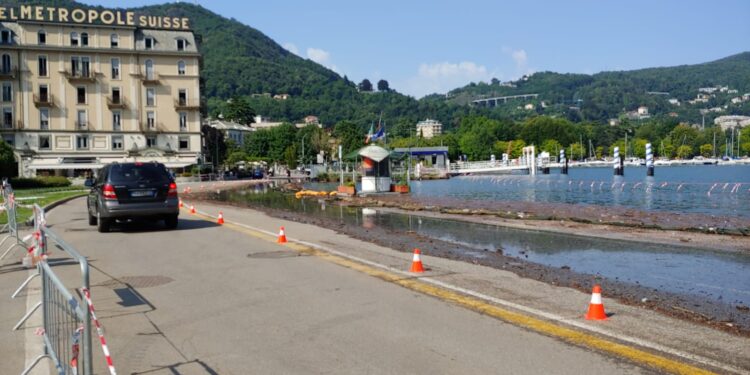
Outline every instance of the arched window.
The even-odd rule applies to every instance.
[[[114,33],[112,35],[111,33],[110,40],[111,46],[112,48],[116,48],[119,47],[119,35]]]
[[[178,68],[177,66],[178,71],[178,75],[185,75],[186,73],[186,65],[184,61],[180,60],[179,62],[178,60]]]
[[[82,33],[81,36],[81,45],[84,46],[88,46],[89,38],[88,33]]]
[[[153,61],[149,59],[145,61],[145,69],[146,79],[150,80],[154,79],[154,72]]]
[[[38,33],[38,44],[41,45],[46,45],[46,32],[43,30],[39,30]]]
[[[71,32],[70,37],[70,42],[71,46],[78,46],[79,44],[79,34],[76,32]]]

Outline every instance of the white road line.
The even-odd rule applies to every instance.
[[[552,321],[571,326],[621,341],[626,342],[699,363],[705,365],[732,372],[745,375],[750,375],[750,371],[722,363],[706,357],[685,352],[656,343],[642,339],[617,333],[573,319],[567,318],[509,301],[490,296],[474,291],[433,279],[429,276],[416,277],[422,281],[450,290],[475,297],[492,303],[510,308]],[[406,276],[414,278],[413,274],[385,265],[338,251],[321,245],[297,239],[287,237],[288,241],[294,242],[324,251],[344,258]],[[242,223],[226,221],[229,223],[272,236],[276,236],[276,233]],[[196,211],[201,214],[210,217],[214,216],[202,211]]]

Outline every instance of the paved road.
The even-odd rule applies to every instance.
[[[318,256],[308,256],[244,233],[183,214],[178,230],[165,232],[160,224],[133,225],[102,235],[86,224],[84,199],[78,199],[53,210],[48,217],[49,226],[91,259],[94,303],[102,321],[116,365],[120,374],[403,373],[487,374],[492,373],[554,374],[630,374],[651,373],[630,363],[558,341],[332,263]],[[17,373],[22,365],[21,359],[8,370]],[[99,347],[95,347],[98,368],[102,363]]]

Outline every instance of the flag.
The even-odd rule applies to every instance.
[[[372,141],[375,141],[385,136],[385,131],[383,126],[379,126],[377,131],[374,133],[376,134],[372,134],[369,139]]]

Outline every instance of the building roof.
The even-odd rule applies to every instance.
[[[207,125],[219,130],[233,130],[237,131],[250,132],[255,131],[251,127],[229,121],[219,120],[210,120]]]

